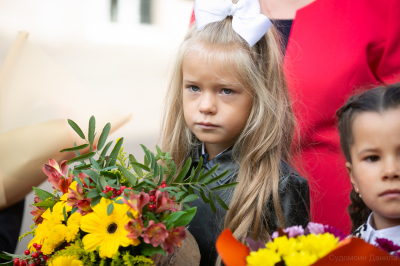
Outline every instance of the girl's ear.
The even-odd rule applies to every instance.
[[[345,166],[346,166],[347,171],[350,178],[351,184],[352,182],[353,187],[358,194],[358,192],[359,190],[355,179],[354,176],[353,170],[352,168],[352,164],[350,162],[346,162]]]

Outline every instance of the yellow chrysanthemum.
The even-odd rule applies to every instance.
[[[73,225],[68,225],[67,228],[66,236],[65,237],[66,241],[70,242],[74,241],[79,231],[79,226],[75,224],[71,224]]]
[[[318,260],[318,258],[316,254],[311,254],[307,252],[295,252],[288,256],[284,256],[285,265],[288,266],[307,266],[311,265]]]
[[[62,201],[58,201],[53,207],[51,212],[49,207],[42,215],[43,218],[48,220],[48,221],[54,225],[61,223],[61,221],[64,221],[63,209],[65,205],[66,211],[66,212],[70,211],[72,208]]]
[[[31,251],[35,251],[36,250],[33,246],[34,242],[35,243],[42,245],[43,245],[46,238],[50,230],[54,225],[46,220],[42,220],[44,221],[40,224],[38,226],[35,230],[35,237],[30,241],[28,245],[28,249]]]
[[[56,246],[51,242],[49,241],[45,241],[42,246],[41,252],[42,251],[44,255],[48,255],[52,254]]]
[[[279,255],[289,255],[296,251],[297,251],[298,246],[297,242],[295,238],[288,238],[285,236],[281,236],[283,237],[279,237],[275,238],[273,242],[268,242],[266,245],[267,248],[271,250],[276,252]]]
[[[81,229],[88,233],[82,240],[85,251],[94,251],[98,247],[100,247],[99,252],[100,257],[104,258],[107,257],[111,258],[117,251],[120,245],[121,246],[125,247],[134,243],[126,237],[128,233],[123,227],[128,223],[130,219],[127,215],[127,211],[131,208],[125,204],[114,204],[114,210],[108,217],[107,212],[107,206],[112,202],[109,199],[102,198],[99,204],[98,204],[93,208],[93,212],[82,217],[81,224]]]
[[[83,266],[83,262],[78,259],[78,256],[60,256],[51,261],[50,265],[48,266]]]
[[[65,240],[66,233],[67,231],[67,227],[63,224],[59,224],[51,228],[45,241],[45,242],[49,241],[51,243],[55,246],[57,246]]]
[[[337,238],[333,235],[329,233],[324,233],[326,234],[310,234],[306,236],[304,235],[303,235],[297,238],[301,244],[301,250],[307,252],[311,254],[316,254],[320,259],[331,251],[337,246],[338,242],[339,239]]]
[[[257,250],[259,251],[254,252],[250,252],[250,255],[246,257],[247,265],[250,266],[273,266],[280,261],[281,261],[281,258],[276,252],[266,248],[262,249]]]
[[[71,215],[68,219],[67,224],[68,226],[72,225],[76,225],[79,226],[81,222],[82,216],[80,213],[76,212],[75,213]]]

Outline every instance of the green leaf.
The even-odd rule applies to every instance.
[[[94,198],[98,196],[99,196],[99,192],[98,192],[97,188],[93,188],[95,189],[91,189],[88,194],[87,197],[88,198]]]
[[[137,166],[132,163],[137,163],[137,161],[133,155],[131,153],[129,156],[129,160],[132,167],[136,174],[141,178],[143,177],[143,172],[140,167]]]
[[[82,183],[82,182],[78,176],[74,176],[74,180],[83,188],[84,187]]]
[[[150,168],[149,168],[146,166],[142,164],[135,162],[131,162],[132,167],[133,166],[137,166],[146,171],[149,172],[151,171]]]
[[[80,156],[80,152],[77,150],[75,151],[76,157]],[[77,147],[75,140],[74,142],[74,147]],[[84,163],[84,161],[80,161],[83,163]]]
[[[182,195],[183,197],[183,195],[187,193],[183,191],[179,191],[181,192],[176,193],[175,198],[176,196],[176,201],[179,201]]]
[[[229,210],[229,208],[226,204],[218,195],[214,194],[215,197],[217,201],[222,208],[226,210]]]
[[[230,170],[226,170],[226,171],[216,177],[212,179],[207,182],[203,182],[207,185],[214,183],[222,179],[228,175]]]
[[[200,187],[200,195],[202,199],[205,203],[209,203],[209,201],[207,197],[205,195],[203,188]]]
[[[68,118],[68,123],[74,130],[82,139],[85,139],[85,136],[79,126],[73,121],[69,119]]]
[[[118,166],[118,170],[128,179],[129,183],[133,186],[135,186],[137,182],[137,179],[135,175],[134,177],[134,173],[133,175],[129,170],[122,166]]]
[[[211,209],[213,213],[216,213],[216,207],[214,201],[213,195],[211,191],[209,193],[209,200]]]
[[[159,187],[162,183],[164,174],[164,169],[162,165],[160,165],[159,168],[159,174],[160,172],[158,182],[157,186],[158,185]]]
[[[166,180],[166,184],[169,185],[170,185],[172,181],[172,177],[173,178],[171,174],[169,175],[168,176]]]
[[[186,175],[190,169],[192,162],[191,158],[189,156],[189,158],[180,172],[176,178],[175,177],[174,183],[181,183]]]
[[[185,209],[186,211],[186,209],[190,209],[190,206],[184,203],[183,204],[183,205]]]
[[[53,207],[58,201],[43,201],[39,202],[31,205],[34,206],[41,207],[46,209],[49,208]]]
[[[165,222],[167,222],[167,230],[170,230],[172,227],[175,221],[179,219],[184,213],[185,215],[185,212],[183,211],[177,211],[179,212],[175,212],[169,215],[164,221]]]
[[[113,203],[110,203],[107,207],[107,215],[110,216],[114,209],[114,207]]]
[[[154,247],[150,244],[141,243],[141,255],[147,256],[150,257],[155,254],[163,254],[161,255],[165,256],[165,252],[161,246]]]
[[[49,198],[53,198],[54,196],[54,195],[48,192],[36,187],[32,187],[36,195],[43,201],[44,201]]]
[[[151,162],[151,156],[149,151],[144,145],[140,144],[140,145],[142,148],[145,154],[145,155],[147,162],[147,164],[145,161],[146,166],[147,165]]]
[[[109,123],[107,123],[104,127],[101,134],[97,145],[97,149],[100,150],[102,149],[106,141],[109,134],[111,128],[111,124]]]
[[[100,196],[96,196],[98,197],[93,198],[91,204],[92,209],[94,207],[99,203],[100,203],[100,201],[102,197]]]
[[[63,210],[63,214],[65,223],[67,223],[68,218],[66,212],[66,208],[64,205]]]
[[[160,156],[164,156],[164,154],[160,148],[156,145],[157,154]]]
[[[199,183],[202,183],[209,177],[218,169],[219,165],[220,164],[216,164],[216,165],[204,174],[199,176],[197,179],[198,184]]]
[[[89,178],[85,177],[84,180],[87,187],[88,189],[90,186],[90,182]]]
[[[87,164],[85,164],[83,165],[76,166],[75,165],[74,170],[81,170],[85,169],[85,170],[91,167],[93,165],[89,164],[85,165]]]
[[[99,178],[99,182],[101,185],[103,191],[107,185],[107,183],[104,176],[102,174]]]
[[[157,184],[156,184],[153,182],[147,179],[144,179],[143,181],[152,186],[155,188],[157,188]]]
[[[177,168],[176,170],[176,167],[175,162],[173,161],[171,161],[171,172],[172,176],[175,176]]]
[[[82,172],[90,177],[96,184],[99,183],[99,174],[93,170],[89,169],[91,170],[82,170]]]
[[[93,144],[95,133],[95,126],[96,122],[95,121],[95,117],[93,116],[92,115],[89,121],[88,138],[90,146],[90,151],[92,151]]]
[[[181,203],[187,202],[191,202],[199,198],[196,194],[193,194],[189,195],[182,200]]]
[[[239,182],[232,182],[234,183],[230,183],[222,185],[219,186],[211,189],[213,191],[225,190],[226,189],[235,187],[238,183]]]
[[[189,186],[188,191],[189,194],[194,194],[194,191],[192,187],[193,186]]]
[[[94,152],[89,152],[89,153],[73,158],[67,161],[66,164],[69,165],[75,162],[91,158],[92,157],[97,153]]]
[[[196,168],[195,175],[193,176],[197,177],[199,173],[202,169],[203,162],[203,158],[201,155],[198,163],[198,164]],[[191,179],[190,181],[192,181]]]
[[[79,208],[72,208],[71,213],[71,215],[75,213],[78,209]],[[92,203],[93,203],[93,202],[92,201]]]
[[[120,138],[117,142],[112,151],[110,155],[110,161],[109,166],[112,166],[116,165],[117,158],[119,151],[121,148],[124,138]]]
[[[90,160],[91,164],[96,170],[100,171],[101,169],[98,163],[92,158],[88,159]]]
[[[101,155],[100,156],[101,158],[105,158],[106,155],[113,142],[114,141],[111,141],[107,143],[107,144],[102,151]]]
[[[188,205],[189,208],[183,211],[186,213],[184,214],[177,219],[174,223],[174,227],[185,226],[190,223],[191,219],[192,220],[196,213],[197,209],[197,207],[190,208]],[[184,205],[186,205],[185,203]]]
[[[63,152],[61,153],[66,152],[77,151],[83,149],[89,146],[89,144],[84,144],[82,145],[73,147],[64,149],[59,152]]]

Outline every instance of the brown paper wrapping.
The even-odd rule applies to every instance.
[[[44,181],[46,177],[42,171],[42,165],[52,158],[59,161],[72,157],[73,153],[59,153],[61,149],[73,146],[75,140],[77,145],[85,143],[67,124],[67,119],[72,119],[78,124],[86,135],[89,119],[93,114],[96,118],[96,130],[98,138],[104,125],[109,122],[111,123],[111,133],[126,123],[131,119],[131,115],[123,115],[109,104],[95,92],[91,91],[86,88],[70,74],[53,61],[48,55],[27,41],[28,33],[19,32],[0,71],[0,210],[22,199],[34,187]]]

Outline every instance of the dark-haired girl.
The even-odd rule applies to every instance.
[[[347,102],[337,113],[339,120],[339,130],[341,146],[347,161],[346,166],[353,187],[350,196],[352,202],[348,208],[349,214],[353,225],[352,229],[353,235],[359,237],[372,244],[376,244],[376,238],[384,238],[390,240],[396,245],[400,245],[400,83],[387,86],[378,87],[350,98]]]

